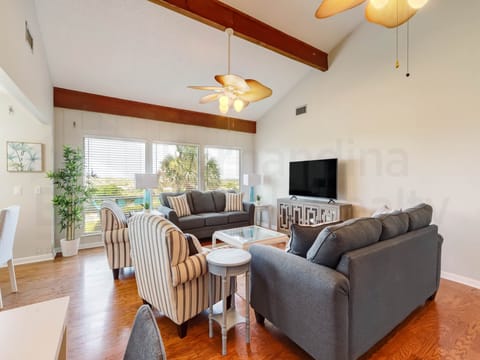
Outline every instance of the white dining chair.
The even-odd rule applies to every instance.
[[[8,267],[12,292],[17,292],[17,287],[14,267],[13,262],[13,248],[14,242],[20,207],[18,206],[12,206],[1,210],[0,211],[0,266],[8,262]],[[3,304],[1,291],[0,287],[0,309],[3,308]]]

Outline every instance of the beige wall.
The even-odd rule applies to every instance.
[[[0,92],[0,177],[1,181],[0,194],[0,209],[15,204],[21,207],[14,248],[14,257],[17,262],[43,260],[52,258],[52,238],[53,210],[51,205],[52,187],[44,172],[38,173],[24,173],[6,172],[6,141],[23,141],[43,144],[44,158],[44,169],[52,169],[53,159],[53,148],[52,127],[41,123],[20,105],[15,99],[3,92]],[[14,114],[9,114],[9,106],[14,108]]]
[[[138,139],[152,142],[157,141],[197,144],[201,146],[213,145],[218,146],[227,146],[241,149],[242,153],[241,164],[241,174],[253,170],[254,135],[244,133],[194,126],[183,125],[143,119],[59,108],[55,108],[55,164],[61,164],[62,146],[66,144],[82,147],[84,136],[101,136],[115,138]],[[99,236],[88,236],[81,239],[83,246],[101,241]]]
[[[480,248],[478,225],[480,217],[480,170],[478,166],[480,125],[479,121],[480,77],[480,29],[476,15],[480,13],[480,1],[464,0],[461,7],[454,1],[430,1],[426,8],[414,17],[411,24],[410,78],[405,78],[405,28],[401,29],[400,70],[394,70],[395,52],[395,31],[365,23],[347,39],[332,57],[334,60],[329,71],[324,73],[313,70],[285,99],[257,123],[256,150],[256,168],[266,174],[267,184],[260,190],[271,203],[275,204],[277,197],[288,196],[288,161],[338,156],[340,162],[339,177],[339,199],[353,203],[355,216],[367,215],[385,203],[394,208],[405,208],[424,200],[434,206],[434,219],[445,238],[443,253],[443,269],[446,275],[480,287],[480,268],[477,261]],[[295,117],[295,107],[308,104],[308,114]]]

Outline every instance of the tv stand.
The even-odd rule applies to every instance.
[[[334,204],[337,202],[333,199],[330,199],[328,202],[328,204]]]
[[[291,224],[311,225],[340,220],[346,220],[352,217],[352,204],[337,203],[331,199],[330,201],[304,198],[281,198],[277,200],[277,231],[289,234]]]
[[[291,195],[290,198],[290,200],[297,200],[298,199],[296,195]]]

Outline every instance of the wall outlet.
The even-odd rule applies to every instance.
[[[15,186],[14,186],[13,190],[13,194],[16,195],[22,195],[22,187],[19,185]]]
[[[37,195],[41,194],[41,187],[39,186],[35,186],[34,190],[34,194]]]

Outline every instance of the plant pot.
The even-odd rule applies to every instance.
[[[77,239],[66,241],[68,240],[62,239],[61,238],[60,243],[62,252],[62,256],[66,257],[73,256],[77,255],[78,253],[80,238],[75,238]]]

